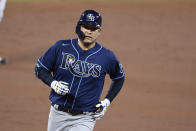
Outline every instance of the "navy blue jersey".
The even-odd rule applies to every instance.
[[[112,80],[116,80],[124,77],[124,73],[121,65],[118,60],[115,56],[113,52],[105,48],[98,43],[92,48],[86,51],[81,49],[78,43],[78,39],[71,39],[69,40],[62,40],[58,41],[51,47],[48,50],[45,54],[38,59],[38,63],[44,68],[51,72],[53,74],[53,78],[58,81],[63,81],[69,83],[69,93],[64,96],[58,94],[51,90],[50,97],[51,102],[60,105],[71,107],[76,110],[88,111],[92,111],[96,110],[95,106],[99,101],[102,91],[106,74],[108,74]]]

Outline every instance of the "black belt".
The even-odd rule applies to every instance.
[[[85,114],[86,112],[75,110],[70,107],[67,107],[59,105],[52,103],[51,105],[57,110],[61,111],[66,112],[74,116],[76,115]]]

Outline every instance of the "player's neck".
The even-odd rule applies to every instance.
[[[78,45],[79,45],[81,49],[86,50],[88,50],[94,47],[96,43],[97,42],[94,42],[90,44],[83,43],[79,38],[78,41]]]

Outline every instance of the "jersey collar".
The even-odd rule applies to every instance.
[[[74,38],[76,39],[73,39],[73,44],[78,52],[83,53],[92,53],[98,50],[99,48],[100,50],[101,45],[97,43],[96,43],[94,47],[88,50],[84,50],[79,46],[78,42],[78,38]]]

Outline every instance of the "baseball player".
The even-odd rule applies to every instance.
[[[8,0],[0,0],[0,22],[2,21],[4,14],[4,10],[6,5],[6,1]]]
[[[124,82],[125,76],[122,66],[112,51],[103,47],[103,46],[96,42],[96,40],[100,34],[102,26],[102,18],[100,14],[94,10],[85,10],[82,14],[76,26],[76,33],[78,36],[78,38],[63,40],[58,41],[53,45],[39,58],[35,67],[35,72],[36,76],[40,79],[46,84],[51,87],[50,99],[51,103],[51,107],[48,122],[48,131],[92,131],[97,120],[103,117],[110,104],[117,94],[118,94],[122,87]],[[110,88],[104,100],[100,101],[100,98],[104,84],[106,74],[110,74],[109,75],[112,81]]]

